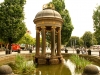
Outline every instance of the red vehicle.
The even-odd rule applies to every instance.
[[[20,52],[20,45],[18,44],[12,44],[12,51],[15,52]]]

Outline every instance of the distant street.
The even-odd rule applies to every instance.
[[[97,51],[93,51],[92,50],[91,55],[95,56],[99,56],[99,52]],[[76,50],[71,48],[69,50],[68,48],[68,53],[75,53],[76,55]],[[6,55],[5,52],[6,51],[0,51],[0,57],[2,55]],[[25,51],[23,50],[19,53],[30,53],[29,50]],[[48,53],[50,53],[52,51],[49,49],[45,51]],[[18,54],[18,52],[12,52],[12,54]],[[62,52],[61,50],[61,53],[65,53],[64,49]],[[33,50],[32,53],[35,53],[35,50]],[[82,54],[81,50],[80,53],[81,54]],[[40,50],[40,52],[41,52],[41,51]]]

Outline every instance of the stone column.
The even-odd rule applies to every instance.
[[[51,34],[51,57],[55,56],[55,27],[52,27]]]
[[[39,54],[40,42],[40,33],[38,29],[36,29],[36,56],[40,55]]]
[[[60,56],[61,54],[61,28],[59,26],[57,37],[57,56]]]
[[[42,29],[42,56],[45,56],[46,50],[46,36],[45,31],[45,27],[41,27]]]

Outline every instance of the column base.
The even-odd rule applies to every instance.
[[[39,56],[34,58],[35,63],[40,64],[50,64],[48,65],[53,64],[58,64],[63,63],[63,57],[61,56],[48,57],[44,56],[46,57]]]

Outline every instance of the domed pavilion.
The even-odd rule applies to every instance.
[[[58,64],[62,62],[63,62],[63,58],[61,54],[61,30],[63,21],[61,16],[58,12],[54,10],[54,8],[52,4],[45,4],[47,5],[43,5],[43,10],[37,13],[34,20],[33,20],[36,25],[36,47],[35,62],[38,64],[48,64],[46,63],[53,64]],[[51,50],[50,54],[47,54],[46,51],[46,34],[48,31],[51,35],[50,39],[51,38],[50,42],[51,40]],[[41,34],[42,42],[42,47],[41,45],[42,50],[40,50],[40,36]],[[57,51],[56,53],[55,51],[55,47]],[[55,39],[57,42],[58,43],[55,43]]]

